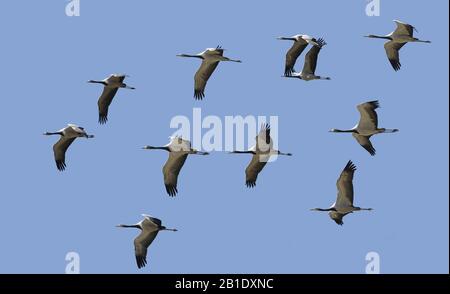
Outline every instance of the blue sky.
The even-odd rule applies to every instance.
[[[82,273],[364,273],[367,253],[374,250],[380,254],[382,273],[449,273],[448,107],[448,5],[448,1],[381,1],[381,16],[368,18],[365,13],[366,1],[250,1],[157,1],[81,0],[81,17],[65,16],[66,1],[8,1],[1,3],[0,22],[2,41],[0,78],[3,82],[0,121],[4,128],[0,156],[0,219],[2,234],[0,273],[64,273],[66,252],[79,252]],[[162,181],[161,168],[168,155],[164,152],[149,152],[139,149],[144,145],[164,145],[173,131],[168,124],[175,115],[192,116],[193,107],[201,107],[203,115],[254,115],[279,116],[279,149],[295,154],[290,158],[282,158],[267,166],[258,179],[257,187],[249,191],[244,184],[244,170],[251,157],[215,153],[207,157],[190,157],[180,175],[178,197],[171,199],[166,195]],[[302,33],[324,38],[328,44],[321,53],[316,73],[332,77],[331,81],[306,82],[281,78],[285,53],[291,43],[276,40],[276,36]],[[359,117],[356,104],[375,99],[380,99],[379,119],[381,127],[400,128],[400,133],[373,137],[378,154],[373,158],[349,136],[328,133],[329,128],[353,128]],[[346,216],[343,227],[338,226],[324,214],[310,212],[309,208],[330,206],[336,198],[335,181],[349,158],[358,166],[354,181],[356,205],[376,208],[371,212]],[[137,231],[116,229],[115,224],[138,222],[142,212],[162,218],[165,225],[179,229],[178,233],[162,232],[149,249],[148,266],[140,272],[135,265],[133,243]],[[199,65],[198,61],[174,57],[179,53],[195,53],[217,45],[225,47],[229,57],[243,59],[243,64],[221,63],[208,83],[205,100],[198,102],[193,99],[193,75]],[[366,34],[387,34],[395,28],[394,18],[416,25],[421,39],[432,40],[432,44],[409,44],[401,50],[402,70],[394,73],[384,54],[383,41],[363,38]],[[56,171],[51,147],[56,139],[42,136],[43,132],[59,129],[71,122],[81,125],[97,137],[91,140],[77,140],[70,148],[67,157],[68,169],[63,173]],[[119,91],[110,109],[109,122],[104,127],[97,124],[97,99],[102,87],[85,83],[89,79],[101,79],[115,72],[130,74],[128,81],[137,91]]]

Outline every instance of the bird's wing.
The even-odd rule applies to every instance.
[[[370,137],[372,136],[365,136],[354,133],[352,135],[363,148],[367,150],[370,154],[370,155],[375,156],[376,154],[376,150],[373,146],[370,140]]]
[[[295,71],[294,68],[297,59],[305,49],[307,47],[308,43],[302,39],[298,41],[294,41],[293,45],[292,46],[288,51],[286,54],[285,63],[285,76],[290,76]]]
[[[356,167],[350,160],[341,173],[341,174],[336,183],[338,191],[337,199],[335,204],[336,208],[343,207],[348,207],[353,205],[353,193],[354,195],[353,186],[353,177]]]
[[[384,43],[384,47],[388,58],[394,70],[396,71],[400,70],[401,66],[399,54],[399,50],[407,43],[400,43],[392,41],[391,41]]]
[[[66,166],[65,159],[65,154],[68,148],[76,138],[75,137],[71,138],[67,138],[63,136],[61,136],[61,137],[53,146],[54,156],[56,164],[58,170],[61,171],[65,170]]]
[[[98,101],[99,114],[99,118],[98,120],[100,124],[103,124],[107,122],[108,108],[112,101],[118,90],[118,88],[106,87],[104,87],[103,91]]]
[[[159,219],[151,216],[151,215],[144,214],[141,216],[143,216],[147,219],[152,222],[159,227],[162,225],[162,221]]]
[[[263,124],[256,138],[256,147],[259,151],[264,152],[268,152],[272,146],[273,144],[270,134],[271,129],[269,124]]]
[[[188,154],[184,152],[170,152],[169,157],[163,168],[164,182],[168,195],[174,197],[178,193],[177,186],[177,181],[179,173],[185,162],[187,158]]]
[[[328,214],[331,219],[335,221],[338,225],[343,225],[343,217],[350,213],[341,213],[334,211],[330,211]]]
[[[211,53],[212,55],[216,55],[223,56],[224,50],[222,47],[218,46],[213,50],[208,52]]]
[[[314,74],[316,69],[318,56],[320,51],[322,47],[326,45],[326,42],[322,39],[321,38],[316,41],[317,42],[319,46],[313,46],[308,52],[305,57],[305,61],[304,66],[302,72],[308,74]]]
[[[364,103],[358,105],[357,108],[360,114],[360,119],[357,128],[363,130],[376,130],[378,127],[378,117],[376,111],[377,108],[379,108],[379,102],[377,101],[372,101]]]
[[[147,249],[156,237],[158,233],[158,230],[151,231],[147,230],[142,230],[140,234],[134,239],[135,253],[136,260],[138,268],[140,268],[144,267],[147,263],[147,258],[146,260],[147,253]]]
[[[115,75],[111,75],[108,79],[108,82],[112,83],[116,83],[119,84],[123,83],[124,79],[125,79],[126,75],[121,75],[113,74]]]
[[[204,93],[207,82],[219,63],[219,61],[211,61],[207,59],[204,59],[201,64],[200,68],[197,71],[194,77],[194,83],[195,81],[194,90],[194,96],[197,100],[201,100],[205,95]]]
[[[396,30],[392,33],[395,35],[407,35],[411,37],[413,37],[414,32],[415,28],[412,25],[401,22],[397,20],[393,22],[395,22],[397,26]]]
[[[256,182],[258,175],[262,170],[266,164],[267,163],[267,159],[265,155],[258,154],[254,154],[250,162],[245,171],[246,175],[246,185],[247,187],[252,188],[256,186]]]

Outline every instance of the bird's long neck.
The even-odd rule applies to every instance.
[[[390,40],[393,39],[389,36],[385,36],[373,35],[369,35],[365,37],[369,38],[373,38],[382,39]]]
[[[59,135],[63,136],[64,135],[63,132],[47,132],[43,134],[48,136],[52,135]]]
[[[332,130],[331,131],[331,132],[338,133],[353,133],[356,131],[352,129],[353,130],[346,130],[334,129]]]
[[[257,154],[253,151],[231,151],[233,152],[229,152],[232,154]]]
[[[158,145],[157,147],[153,146],[146,146],[142,149],[153,150],[163,150],[167,151],[171,152],[170,151],[169,147],[165,146],[159,147]]]
[[[93,83],[102,84],[106,86],[108,84],[104,81],[90,80],[89,79],[88,83]]]
[[[200,55],[183,54],[182,54],[180,54],[176,56],[182,57],[193,58],[197,58],[202,59],[204,58]]]
[[[370,208],[367,208],[355,207],[356,210],[361,211],[370,211],[374,209]]]
[[[141,229],[141,227],[137,224],[131,225],[119,224],[121,225],[117,225],[117,227],[126,228],[136,228]]]
[[[321,208],[315,208],[311,210],[314,211],[324,211],[322,212],[331,211],[335,211],[335,209],[333,208],[329,208],[325,209]]]
[[[285,40],[298,41],[294,38],[290,37],[279,37],[278,40]]]

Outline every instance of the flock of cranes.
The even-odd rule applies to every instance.
[[[291,78],[297,78],[305,81],[318,80],[330,80],[330,78],[315,75],[319,53],[326,43],[321,37],[317,39],[307,35],[296,35],[291,37],[281,37],[277,39],[293,41],[292,47],[287,51],[285,61],[284,77]],[[208,155],[209,153],[196,150],[191,146],[191,142],[180,137],[170,137],[170,142],[163,146],[143,146],[144,150],[164,150],[170,154],[162,170],[165,188],[168,195],[174,197],[178,192],[178,177],[188,155]],[[273,149],[273,141],[270,135],[270,125],[266,124],[262,126],[255,140],[255,145],[247,150],[237,150],[229,153],[234,154],[251,154],[252,158],[245,171],[245,185],[250,188],[255,187],[258,176],[273,155],[292,156],[292,154]],[[387,129],[378,127],[378,118],[376,110],[379,106],[379,101],[369,101],[356,106],[361,116],[357,126],[347,130],[331,129],[332,133],[351,133],[358,143],[374,157],[376,151],[369,139],[374,135],[384,133],[395,133],[399,129]],[[337,199],[330,208],[314,208],[313,211],[327,211],[330,218],[338,224],[342,226],[344,216],[355,211],[370,210],[372,208],[361,208],[353,205],[354,200],[353,177],[357,167],[349,160],[336,183],[338,192]],[[205,96],[205,90],[208,80],[220,62],[225,61],[240,63],[241,61],[223,56],[224,50],[219,46],[215,48],[209,48],[198,54],[180,54],[176,56],[202,59],[202,62],[194,77],[194,98],[201,101]],[[174,229],[169,229],[162,225],[161,220],[148,215],[143,215],[144,219],[133,225],[117,225],[123,228],[135,228],[141,231],[134,241],[136,261],[139,269],[147,264],[147,249],[156,237],[159,231],[178,231]],[[400,69],[399,51],[407,42],[431,42],[417,39],[413,35],[415,28],[408,24],[396,20],[397,27],[395,31],[385,36],[368,35],[367,38],[378,38],[390,40],[384,46],[389,60],[395,71]],[[94,136],[87,133],[84,128],[70,123],[67,127],[55,132],[47,132],[43,135],[60,135],[59,140],[53,145],[54,159],[58,170],[63,172],[66,168],[66,152],[76,138],[93,138]],[[88,83],[95,83],[104,85],[103,91],[98,100],[99,124],[105,124],[108,120],[108,111],[113,99],[120,88],[134,89],[123,82],[127,76],[114,74],[103,80],[89,80]],[[305,57],[302,72],[297,72],[294,68],[298,58],[309,45],[311,46]]]

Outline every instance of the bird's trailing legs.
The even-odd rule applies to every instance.
[[[163,227],[159,229],[161,230],[170,231],[177,232],[178,230],[173,228],[169,228]]]
[[[191,150],[189,153],[189,154],[200,155],[209,155],[209,154],[208,152],[204,152],[195,150]]]
[[[399,129],[383,129],[385,130],[381,133],[394,133],[399,132]]]
[[[231,59],[227,57],[223,57],[222,56],[221,61],[227,61],[241,63],[243,62],[240,60]]]

